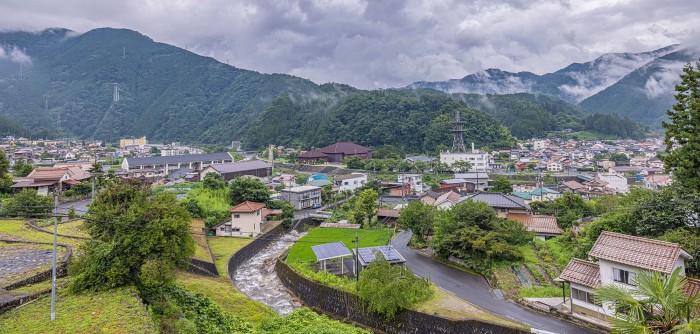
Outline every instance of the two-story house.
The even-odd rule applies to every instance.
[[[256,236],[260,235],[269,215],[276,213],[274,210],[267,209],[263,203],[258,203],[249,201],[245,201],[228,210],[231,215],[231,219],[222,223],[211,227],[215,232],[216,236]]]
[[[404,183],[409,185],[411,190],[411,194],[418,194],[423,192],[422,174],[402,174],[404,173],[398,175],[397,180],[400,183]]]
[[[693,259],[691,255],[681,248],[679,244],[605,231],[600,235],[588,254],[595,262],[578,259],[572,259],[556,281],[569,283],[571,298],[563,306],[566,311],[590,317],[607,320],[615,315],[611,305],[598,303],[595,299],[594,290],[599,287],[614,284],[631,290],[634,286],[634,281],[637,274],[642,271],[654,271],[670,275],[676,268],[680,268],[685,273],[685,261]]]
[[[522,214],[526,214],[531,211],[531,207],[521,198],[514,195],[490,192],[483,192],[468,196],[463,199],[469,199],[476,201],[484,202],[494,209],[499,218],[507,218],[508,214],[518,213]]]
[[[298,186],[293,188],[282,189],[280,192],[280,197],[285,200],[291,203],[294,208],[298,210],[309,208],[321,208],[321,187],[313,186]]]
[[[352,174],[334,176],[334,180],[335,186],[337,186],[339,191],[353,191],[358,188],[362,187],[363,185],[367,183],[367,174],[361,173],[350,173]]]

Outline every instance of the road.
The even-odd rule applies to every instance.
[[[60,203],[56,211],[60,214],[67,214],[71,206],[75,208],[77,214],[81,215],[86,213],[88,204],[91,203],[92,199],[88,198],[83,200]]]
[[[489,285],[482,276],[465,272],[437,262],[414,251],[407,246],[413,233],[404,231],[396,236],[391,244],[407,259],[406,266],[419,276],[426,278],[438,286],[469,302],[489,311],[520,323],[528,324],[532,328],[560,334],[587,333],[600,333],[591,329],[578,326],[572,323],[542,314],[503,300],[496,299],[492,293]]]

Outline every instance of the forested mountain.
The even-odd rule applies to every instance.
[[[391,144],[414,152],[434,150],[439,144],[450,145],[449,124],[454,111],[459,109],[468,123],[467,141],[497,147],[512,143],[513,135],[522,138],[545,135],[554,130],[586,128],[583,112],[577,107],[555,98],[525,94],[502,95],[446,94],[431,89],[363,91],[341,84],[317,84],[301,78],[278,74],[265,74],[233,67],[170,45],[156,42],[131,30],[102,28],[79,35],[64,29],[52,29],[39,33],[0,33],[0,114],[25,126],[35,133],[114,141],[123,136],[146,136],[151,140],[206,144],[227,144],[234,140],[242,140],[247,148],[262,147],[271,143],[307,147],[322,146],[341,140],[372,146]],[[0,134],[28,133],[16,125],[0,127]],[[115,85],[119,91],[119,101],[113,101]]]
[[[582,101],[579,106],[589,111],[608,114],[614,113],[628,117],[632,120],[658,126],[666,117],[665,112],[670,109],[674,101],[674,86],[680,82],[679,74],[687,63],[697,61],[700,56],[700,48],[686,48],[681,50],[665,55],[654,60],[627,75],[617,82],[604,90]]]

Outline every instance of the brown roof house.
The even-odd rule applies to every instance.
[[[517,213],[510,213],[505,217],[509,220],[517,221],[523,224],[528,231],[535,232],[536,238],[543,240],[561,235],[564,231],[557,225],[556,217],[552,216]]]
[[[306,152],[299,155],[298,158],[301,163],[308,163],[318,161],[336,163],[341,163],[347,158],[354,157],[358,157],[363,160],[372,158],[372,149],[356,144],[349,142],[339,142],[325,147],[318,150]]]
[[[256,236],[260,235],[269,215],[281,213],[279,210],[272,210],[265,207],[265,204],[248,201],[245,201],[228,210],[231,215],[231,219],[221,223],[212,227],[216,236]]]
[[[15,182],[11,187],[15,189],[30,188],[36,189],[39,195],[47,195],[56,191],[62,191],[68,189],[73,185],[77,184],[82,181],[87,180],[91,177],[91,174],[77,167],[37,167],[30,174],[25,177],[18,177],[13,180]]]
[[[569,312],[590,317],[606,320],[614,316],[614,311],[610,304],[598,304],[594,298],[594,289],[604,285],[615,284],[624,288],[633,288],[635,277],[640,271],[651,271],[671,274],[676,268],[680,268],[681,272],[685,274],[685,261],[691,260],[692,256],[677,244],[673,243],[605,231],[599,237],[588,254],[595,262],[573,259],[562,272],[557,281],[569,282],[571,297],[564,305],[563,309]],[[700,290],[693,279],[686,288],[688,291]]]

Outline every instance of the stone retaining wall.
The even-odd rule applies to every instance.
[[[218,277],[219,275],[218,269],[217,269],[215,264],[213,263],[193,258],[190,258],[189,267],[188,265],[187,271],[196,274],[205,276]]]
[[[523,334],[529,332],[522,329],[504,326],[476,320],[452,320],[416,311],[403,309],[398,311],[394,318],[388,321],[383,315],[367,311],[366,303],[356,295],[318,283],[303,276],[292,269],[280,258],[277,262],[275,268],[277,275],[284,285],[307,306],[323,312],[335,317],[358,323],[386,333],[397,334],[421,333],[430,334],[470,333],[481,334],[513,334],[518,333]]]
[[[30,284],[36,283],[52,277],[52,269],[48,269],[17,282],[1,287],[0,288],[7,290],[11,290]],[[64,247],[66,250],[64,255],[60,262],[57,265],[57,278],[65,276],[67,273],[67,267],[70,262],[70,258],[72,253],[72,249],[70,245],[62,244],[57,244],[57,246]],[[15,243],[44,244],[53,245],[53,243],[14,240],[0,239],[0,242]]]

